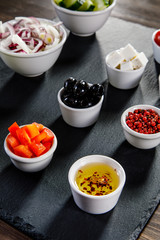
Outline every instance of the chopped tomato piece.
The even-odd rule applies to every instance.
[[[43,153],[43,154],[47,152],[51,147],[52,146],[52,142],[47,142],[43,143],[43,144],[46,148],[44,152]]]
[[[37,136],[33,138],[33,141],[37,142],[35,143],[40,143],[41,141],[47,137],[47,133],[43,131],[42,132],[37,135]]]
[[[33,124],[29,124],[25,126],[25,129],[27,133],[31,139],[38,135],[40,133],[39,130],[39,129],[35,123],[31,123]]]
[[[42,124],[35,122],[33,123],[36,124],[36,125],[39,130],[40,133],[42,131],[44,127],[43,124]]]
[[[8,128],[9,132],[13,135],[11,136],[17,137],[16,131],[21,128],[19,126],[17,123],[18,122],[15,122]]]
[[[46,128],[45,128],[41,131],[44,132],[47,134],[46,138],[42,140],[42,143],[49,142],[47,141],[52,141],[54,139],[54,135],[52,131],[50,129]]]
[[[29,145],[31,143],[31,139],[30,138],[25,130],[25,128],[20,128],[16,131],[17,135],[17,136],[21,144],[25,145]]]
[[[46,147],[41,143],[32,142],[30,145],[30,148],[34,154],[38,157],[39,156],[45,151]]]
[[[14,153],[19,156],[29,158],[31,158],[33,154],[32,153],[28,148],[28,146],[23,145],[19,145],[14,148]]]
[[[19,145],[20,144],[17,138],[16,138],[12,135],[10,134],[8,135],[6,140],[9,146],[13,148]]]

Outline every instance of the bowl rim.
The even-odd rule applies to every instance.
[[[154,31],[152,35],[152,45],[153,43],[156,47],[157,45],[157,48],[160,48],[160,46],[155,42],[154,38],[157,32],[160,32],[160,29],[158,29]]]
[[[71,189],[72,189],[77,193],[82,196],[86,198],[99,200],[113,198],[111,197],[115,195],[120,192],[121,192],[125,184],[126,180],[126,174],[124,169],[120,163],[114,159],[110,157],[103,155],[96,154],[92,155],[88,155],[81,158],[75,161],[71,166],[68,173],[68,179]],[[101,163],[103,162],[105,165],[105,161],[110,161],[110,163],[107,162],[106,165],[108,165],[112,167],[113,166],[109,164],[112,163],[113,163],[117,165],[119,171],[121,171],[122,177],[121,182],[119,176],[119,182],[120,180],[118,187],[112,192],[106,195],[100,196],[95,196],[84,193],[83,192],[79,190],[78,186],[76,186],[75,179],[76,172],[77,172],[79,168],[83,165],[84,166],[88,164],[95,163]],[[76,166],[77,165],[78,165],[73,175],[72,177],[71,175],[72,169]],[[97,160],[91,159],[92,157],[101,159],[99,161]],[[87,163],[83,163],[86,159]],[[80,164],[81,162],[82,164]],[[101,160],[102,158],[102,161]]]
[[[0,46],[0,53],[6,54],[6,55],[19,58],[34,58],[39,57],[50,54],[53,52],[54,52],[58,49],[63,46],[67,38],[67,33],[64,27],[63,26],[63,25],[58,26],[60,27],[60,28],[63,32],[63,36],[60,42],[54,47],[47,50],[34,53],[28,53],[30,54],[22,53],[15,53]],[[57,23],[56,21],[44,18],[38,18],[37,16],[37,19],[41,21],[53,23]],[[7,21],[5,23],[9,22],[13,22],[16,20],[14,19]]]
[[[159,108],[152,105],[144,104],[137,104],[139,105],[134,105],[128,108],[122,113],[121,118],[121,124],[124,130],[125,130],[132,135],[139,138],[146,139],[150,139],[148,140],[153,139],[160,138],[160,131],[159,133],[147,134],[140,133],[135,131],[128,127],[128,125],[127,125],[125,120],[127,115],[128,115],[128,112],[132,112],[137,109],[151,109],[155,110],[158,114],[159,116],[160,114],[160,110]]]
[[[34,163],[38,162],[43,161],[48,157],[56,150],[57,146],[58,143],[57,138],[55,134],[52,130],[45,126],[43,127],[46,128],[50,130],[54,135],[54,140],[52,145],[50,149],[45,153],[38,157],[31,158],[27,158],[19,156],[15,154],[11,151],[7,145],[6,138],[7,140],[7,137],[10,133],[5,137],[4,144],[4,149],[6,153],[9,157],[14,159],[14,161],[22,162],[27,164]],[[27,124],[23,125],[19,126],[21,127],[26,126]]]
[[[80,112],[84,111],[82,112],[88,112],[86,111],[92,110],[103,103],[104,98],[104,94],[103,94],[98,103],[93,106],[85,108],[74,108],[70,107],[63,103],[63,101],[61,99],[61,94],[64,89],[64,87],[62,87],[58,92],[57,97],[59,104],[63,106],[65,108],[71,111],[77,112],[76,111]],[[91,85],[93,84],[88,84]]]
[[[145,69],[147,64],[144,66],[139,68],[139,69],[132,70],[128,70],[124,71],[126,70],[121,70],[113,67],[109,64],[107,63],[107,59],[109,56],[111,54],[117,50],[114,50],[112,51],[106,55],[105,60],[106,65],[111,69],[114,71],[121,73],[130,73],[128,74],[132,73],[144,71],[144,69]]]
[[[117,0],[113,0],[112,4],[108,7],[102,10],[96,11],[83,11],[71,10],[60,6],[56,4],[54,0],[51,0],[51,2],[55,8],[56,9],[57,9],[62,12],[73,15],[78,16],[87,16],[85,17],[89,16],[88,17],[102,14],[102,13],[106,14],[104,13],[107,12],[107,11],[112,9],[116,4]]]

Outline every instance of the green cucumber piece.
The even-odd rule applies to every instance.
[[[65,7],[72,10],[76,10],[83,5],[83,4],[85,0],[64,0]]]
[[[95,5],[94,11],[99,11],[104,9],[108,7],[109,5],[110,7],[110,0],[93,0],[93,2]]]
[[[55,0],[55,2],[56,4],[62,7],[65,7],[64,0]],[[54,1],[54,0],[53,0],[53,1]]]
[[[86,0],[80,8],[78,8],[78,11],[93,11],[95,7],[95,6],[91,0]]]

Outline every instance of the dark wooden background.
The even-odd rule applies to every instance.
[[[141,24],[146,26],[155,28],[160,29],[160,0],[117,0],[117,3],[111,15],[114,17]],[[5,21],[12,19],[16,16],[32,16],[45,18],[52,19],[55,17],[55,12],[53,8],[50,0],[0,0],[0,20],[4,22]],[[139,240],[160,240],[160,207],[159,205],[154,214],[147,225],[144,230],[140,235]],[[0,240],[30,240],[30,238],[24,235],[1,220],[0,221]]]

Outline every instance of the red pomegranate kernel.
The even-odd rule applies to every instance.
[[[160,115],[158,115],[158,113],[152,109],[146,109],[148,110],[142,109],[137,109],[133,111],[135,112],[129,112],[127,117],[126,118],[126,123],[128,126],[130,128],[136,132],[144,134],[150,134],[159,133],[160,131]]]

